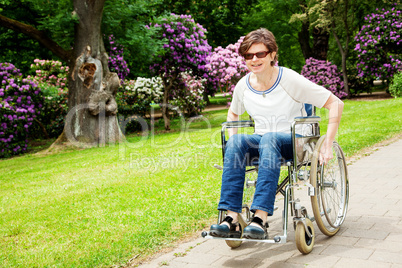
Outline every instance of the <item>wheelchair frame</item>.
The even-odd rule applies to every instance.
[[[324,165],[319,165],[318,158],[320,149],[326,136],[320,136],[319,116],[296,117],[291,125],[291,129],[293,148],[293,159],[285,162],[288,172],[286,179],[277,186],[276,194],[281,193],[284,197],[284,207],[282,219],[283,225],[283,231],[282,235],[277,235],[273,239],[261,240],[238,238],[222,238],[210,236],[208,232],[202,232],[203,238],[225,240],[228,245],[233,248],[240,246],[243,241],[249,241],[278,244],[286,243],[288,238],[289,206],[294,225],[296,238],[296,245],[300,252],[304,254],[310,253],[313,247],[315,234],[312,222],[316,221],[319,228],[325,235],[332,236],[337,233],[345,218],[346,214],[349,196],[349,190],[347,169],[344,155],[338,144],[334,142],[333,146],[336,150],[334,159],[339,170],[338,174],[331,174]],[[308,188],[308,194],[311,199],[313,209],[314,217],[309,216],[306,208],[301,205],[299,199],[295,199],[294,192],[294,187],[299,187],[298,180],[303,180]],[[222,124],[221,136],[222,146],[222,155],[224,160],[226,140],[225,130],[231,128],[237,128],[254,127],[254,122],[250,120],[245,121],[240,121],[226,122]],[[341,183],[341,191],[339,204],[326,203],[325,192],[329,189],[336,190]],[[239,220],[242,231],[252,219],[248,204],[243,203],[243,207],[246,211],[246,219],[239,212]],[[311,126],[311,135],[300,137],[296,137],[296,126],[301,124]],[[254,163],[250,163],[246,166],[254,168],[246,170],[246,174],[252,172],[258,171],[258,166]],[[334,178],[330,181],[326,181],[327,175],[332,176],[341,177],[340,183],[336,182]],[[218,220],[218,225],[224,218],[226,211],[219,211]],[[249,185],[249,181],[245,179],[245,187],[255,186],[256,180]],[[223,169],[221,166],[215,165],[216,168]],[[328,215],[336,211],[336,215]],[[310,182],[306,181],[308,175]],[[300,153],[301,146],[303,149]]]

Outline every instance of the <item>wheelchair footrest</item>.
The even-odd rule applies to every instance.
[[[210,233],[205,231],[200,235],[206,239],[228,240],[237,241],[244,241],[257,242],[264,243],[279,244],[283,244],[287,242],[287,240],[286,236],[276,236],[272,239],[266,239],[262,240],[256,239],[235,238],[227,238],[215,237],[208,234]]]

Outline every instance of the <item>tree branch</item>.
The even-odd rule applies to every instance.
[[[336,27],[334,21],[333,21],[331,25],[332,31],[332,33],[335,39],[341,54],[343,54],[345,52],[343,48],[339,37],[336,32]]]
[[[36,40],[51,51],[53,53],[68,63],[72,60],[72,52],[64,49],[54,41],[47,36],[44,32],[40,31],[34,27],[6,17],[0,14],[0,26],[2,26],[15,31],[20,32],[31,37]]]

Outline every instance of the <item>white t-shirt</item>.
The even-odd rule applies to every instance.
[[[291,125],[295,117],[302,116],[307,116],[304,105],[306,103],[321,108],[327,101],[331,93],[325,88],[316,84],[294,71],[284,67],[279,67],[279,74],[273,86],[265,91],[258,91],[252,88],[249,82],[250,73],[242,78],[237,84],[234,91],[232,101],[230,108],[233,113],[240,115],[246,111],[254,119],[255,125],[255,133],[261,135],[270,132],[284,132],[289,133],[291,130]],[[301,129],[297,129],[296,132],[301,134]]]

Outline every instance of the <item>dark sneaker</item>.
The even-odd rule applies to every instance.
[[[224,220],[219,224],[215,224],[210,227],[210,231],[209,233],[210,235],[215,237],[232,238],[240,238],[241,234],[239,223],[232,223],[234,219],[230,216],[226,216]],[[225,222],[229,223],[230,228],[225,224],[221,223]]]
[[[244,229],[243,234],[243,238],[250,239],[256,239],[261,240],[268,239],[268,234],[267,230],[268,226],[268,223],[263,224],[263,220],[258,217],[254,217],[251,222],[250,224],[254,222],[255,223],[259,225],[259,227],[251,225],[249,225]]]

